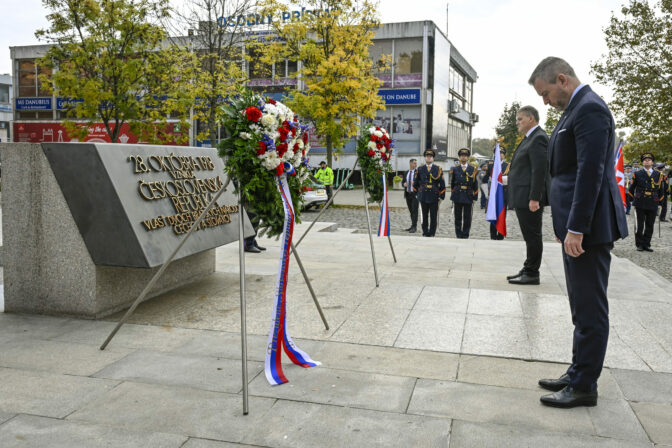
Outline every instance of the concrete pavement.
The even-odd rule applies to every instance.
[[[672,297],[669,282],[625,259],[613,258],[610,284],[611,334],[605,369],[599,383],[600,400],[597,407],[562,410],[542,407],[537,399],[544,393],[535,383],[541,377],[559,377],[571,355],[571,323],[558,244],[546,245],[539,286],[509,286],[504,276],[517,270],[524,256],[523,242],[393,237],[398,263],[393,263],[387,240],[374,238],[382,285],[375,287],[367,235],[340,228],[334,232],[318,232],[333,227],[324,222],[298,248],[331,326],[325,331],[295,263],[290,266],[288,326],[297,344],[324,365],[309,370],[284,363],[290,383],[271,388],[263,375],[263,364],[279,250],[276,240],[261,239],[268,251],[247,257],[250,400],[250,414],[243,417],[241,403],[237,245],[218,248],[217,272],[208,278],[142,304],[104,352],[97,350],[119,316],[101,322],[68,318],[0,314],[0,447],[160,447],[219,448],[232,446],[309,447],[377,446],[384,447],[635,447],[672,446]],[[307,226],[297,225],[297,236]]]

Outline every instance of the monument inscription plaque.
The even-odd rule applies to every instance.
[[[179,238],[188,231],[214,196],[223,187],[224,165],[214,149],[159,146],[88,143],[45,143],[42,147],[94,263],[100,265],[150,268],[163,264],[179,242]],[[176,257],[178,259],[238,240],[237,216],[238,206],[231,189],[222,195]],[[246,218],[245,237],[254,233],[251,225]]]

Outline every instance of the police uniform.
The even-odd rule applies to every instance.
[[[489,227],[491,240],[503,240],[505,235],[498,233],[495,224],[490,223]],[[485,182],[491,183],[492,174],[494,166],[494,161],[489,161],[486,167],[486,173],[483,179],[484,183]],[[504,200],[504,209],[505,217],[507,212],[508,206],[508,186],[503,186]],[[501,171],[503,176],[507,176],[509,169],[509,163],[502,160],[501,165]],[[500,148],[500,153],[506,154],[505,148]]]
[[[632,199],[636,210],[637,228],[635,239],[637,250],[642,251],[653,251],[650,246],[657,209],[663,197],[664,191],[664,175],[652,168],[650,174],[643,168],[633,174],[628,193]],[[646,153],[641,156],[642,163],[647,158],[654,160],[653,154]]]
[[[443,178],[443,170],[437,165],[432,162],[431,166],[424,165],[417,169],[417,173],[413,183],[413,189],[417,194],[417,199],[421,205],[423,220],[422,224],[423,236],[434,237],[436,230],[439,199],[445,199],[445,182]],[[434,156],[436,151],[428,149],[424,152],[424,156],[430,153]]]
[[[466,167],[458,165],[451,168],[451,199],[454,203],[455,217],[455,230],[457,238],[468,239],[471,225],[473,210],[473,202],[477,200],[478,196],[478,183],[476,177],[476,169],[467,163]],[[459,149],[458,156],[465,154],[470,155],[469,149]]]
[[[663,175],[662,186],[662,198],[660,202],[660,206],[661,208],[659,216],[660,217],[660,221],[665,222],[667,221],[666,217],[668,208],[668,177],[664,173],[665,163],[660,163],[655,166],[655,169]]]

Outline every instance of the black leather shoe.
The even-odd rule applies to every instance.
[[[244,249],[245,252],[252,253],[261,253],[261,249],[260,251],[256,246],[251,246],[249,247]]]
[[[556,392],[561,390],[568,386],[570,382],[570,376],[566,373],[560,377],[556,379],[543,379],[539,380],[538,384],[543,388],[551,391]]]
[[[649,252],[653,252],[654,250],[652,248],[648,247],[644,247],[643,250]]]
[[[255,240],[254,247],[255,247],[261,251],[265,251],[267,249],[264,247],[259,246],[257,242]]]
[[[589,392],[585,392],[579,391],[570,386],[568,386],[558,392],[540,397],[542,404],[553,407],[566,408],[571,408],[581,406],[596,406],[598,396],[597,391]]]
[[[414,227],[412,226],[406,229],[403,230],[407,232],[408,232]]]
[[[509,284],[532,285],[540,285],[540,280],[539,275],[535,276],[528,273],[523,273],[520,277],[509,280]]]
[[[410,227],[412,228],[408,229],[408,232],[411,233],[416,233],[417,230],[416,227]]]
[[[636,250],[639,251],[644,251],[645,249],[643,247],[637,246]]]
[[[518,278],[522,276],[524,272],[525,271],[521,270],[516,274],[507,276],[507,280],[510,280]]]

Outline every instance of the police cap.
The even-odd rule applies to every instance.
[[[643,162],[646,158],[650,158],[653,161],[655,161],[655,159],[652,153],[643,153],[640,158],[641,161]]]
[[[431,155],[433,157],[435,157],[436,154],[434,149],[430,148],[429,148],[425,150],[423,154],[424,156]]]
[[[458,151],[458,157],[463,155],[470,156],[470,150],[467,148],[463,148]]]

